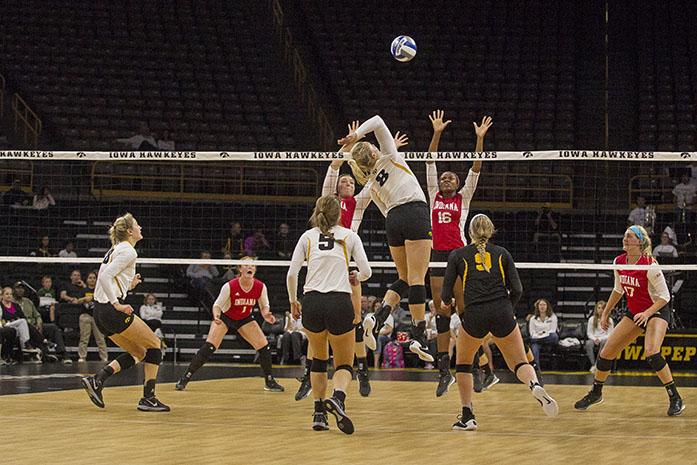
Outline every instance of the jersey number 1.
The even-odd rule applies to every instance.
[[[319,250],[327,251],[328,250],[332,250],[334,247],[334,239],[331,237],[326,236],[320,233],[319,238],[318,246]]]

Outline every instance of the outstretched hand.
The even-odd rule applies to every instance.
[[[439,133],[443,131],[452,121],[452,120],[443,121],[444,114],[444,110],[434,110],[430,116],[429,114],[429,119],[431,122],[433,127],[433,131]]]
[[[399,150],[400,147],[408,145],[408,137],[406,134],[402,134],[401,135],[399,131],[395,134],[394,141],[396,146]]]
[[[489,116],[484,116],[482,120],[480,125],[478,126],[476,122],[473,123],[475,130],[476,136],[479,138],[484,138],[488,130],[493,124],[492,118]]]

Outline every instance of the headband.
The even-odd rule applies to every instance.
[[[638,226],[634,225],[629,228],[631,231],[635,233],[635,234],[642,243],[644,242],[644,234],[643,234]]]

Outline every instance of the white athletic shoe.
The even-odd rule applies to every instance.
[[[535,385],[532,390],[532,394],[542,407],[545,414],[550,417],[556,417],[559,412],[559,408],[557,402],[550,396],[546,392],[544,388],[539,385]]]
[[[371,314],[363,320],[364,336],[364,342],[367,348],[371,350],[375,351],[377,346],[377,342],[373,331],[377,323],[375,317]]]
[[[434,357],[430,353],[427,348],[423,346],[420,342],[416,340],[412,340],[409,346],[409,350],[414,353],[418,355],[421,360],[431,363],[434,362]]]

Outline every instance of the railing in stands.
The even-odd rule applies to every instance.
[[[568,175],[552,174],[510,173],[497,173],[497,177],[493,177],[486,183],[480,183],[477,187],[477,199],[471,203],[476,208],[506,209],[511,208],[535,209],[547,206],[553,209],[573,209],[573,179]]]
[[[294,42],[290,29],[284,26],[284,15],[283,10],[278,0],[272,0],[271,6],[278,35],[283,48],[283,56],[286,62],[292,66],[293,72],[294,82],[303,102],[307,104],[307,109],[310,117],[316,124],[318,128],[320,141],[324,149],[335,148],[335,139],[333,130],[325,111],[318,102],[316,91],[308,78],[308,74],[299,52]]]
[[[275,167],[273,176],[269,176],[269,170],[259,166],[231,166],[190,163],[146,162],[141,163],[108,161],[110,162],[95,162],[92,167],[91,178],[91,193],[97,198],[141,198],[173,200],[231,201],[290,203],[314,202],[317,196],[318,176],[316,171],[310,168],[292,167]]]
[[[32,161],[22,160],[0,160],[0,192],[4,192],[10,189],[11,185],[15,180],[19,180],[21,184],[21,190],[29,194],[33,193],[34,176],[34,164]]]
[[[41,119],[16,92],[12,99],[12,109],[14,113],[14,129],[16,134],[20,129],[20,121],[22,125],[24,144],[29,146],[29,148],[36,148],[38,145],[38,140],[42,130],[43,125]]]
[[[636,207],[636,197],[641,196],[645,197],[648,204],[652,205],[659,211],[668,211],[674,209],[674,197],[672,192],[674,187],[674,179],[669,175],[663,175],[650,174],[646,175],[638,175],[634,176],[630,179],[629,190],[629,195],[630,209]]]
[[[4,75],[0,74],[0,118],[4,117],[4,101],[5,95],[6,81]]]

